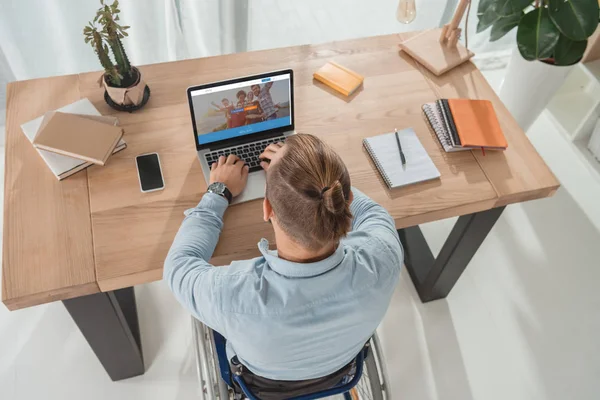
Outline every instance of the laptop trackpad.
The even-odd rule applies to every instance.
[[[235,204],[260,198],[264,198],[265,192],[266,175],[264,171],[257,171],[249,174],[247,185],[243,192],[240,195],[233,199],[232,204]]]

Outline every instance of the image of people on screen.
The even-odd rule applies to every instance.
[[[201,95],[193,97],[194,111],[198,135],[237,128],[290,116],[289,101],[289,80],[280,80],[259,84],[254,84],[246,87],[220,91]]]

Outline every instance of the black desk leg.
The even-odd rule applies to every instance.
[[[131,287],[110,292],[100,293],[62,301],[63,303],[88,342],[92,349],[112,380],[116,381],[144,374],[144,367],[134,289]]]
[[[434,257],[419,227],[417,226],[398,230],[398,234],[403,245],[405,253],[405,264],[422,302],[427,302],[443,298],[447,296],[495,223],[500,216],[505,207],[500,207],[459,217],[448,238],[444,244],[437,258]]]

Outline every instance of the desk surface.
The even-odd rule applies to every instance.
[[[552,195],[559,183],[476,67],[469,62],[440,77],[435,77],[398,50],[398,43],[412,34],[375,37],[317,45],[309,45],[150,65],[140,67],[153,93],[145,108],[132,114],[117,113],[105,104],[97,84],[99,72],[10,83],[8,87],[4,224],[3,283],[2,300],[10,310],[75,297],[99,291],[108,291],[161,279],[163,261],[183,217],[183,211],[197,204],[206,187],[196,155],[186,95],[186,87],[207,82],[283,68],[292,68],[295,73],[295,107],[297,131],[315,134],[335,147],[348,166],[353,184],[385,207],[400,228]],[[105,167],[94,166],[61,182],[55,179],[20,130],[21,123],[83,97],[88,97],[104,115],[118,115],[124,130],[127,149],[111,157]],[[505,152],[474,152],[445,153],[429,131],[421,112],[421,105],[441,97],[464,97],[492,100],[509,145]],[[362,138],[406,127],[413,127],[441,174],[441,179],[389,192],[361,147]],[[212,261],[217,265],[258,255],[257,243],[262,236],[274,241],[270,226],[262,221],[261,200],[232,207],[226,212],[224,229]],[[312,73],[327,61],[332,59],[364,75],[364,88],[348,100],[339,96],[323,85],[313,82]],[[154,151],[160,154],[166,186],[162,192],[140,193],[135,163],[135,155]]]

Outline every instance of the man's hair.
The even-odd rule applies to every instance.
[[[246,96],[246,92],[243,90],[241,90],[237,92],[236,97],[236,98],[240,99],[238,98],[242,95]]]
[[[228,101],[229,101],[227,98],[223,98],[221,101],[221,102]]]
[[[252,91],[254,87],[256,87],[260,89],[260,86],[258,84],[254,84],[250,87]]]
[[[352,215],[349,208],[351,188],[350,176],[345,165],[337,153],[328,145],[316,137],[308,134],[295,134],[286,139],[283,156],[267,172],[266,196],[274,210],[279,226],[296,242],[307,249],[320,249],[332,242],[337,242],[348,233],[351,227]]]

